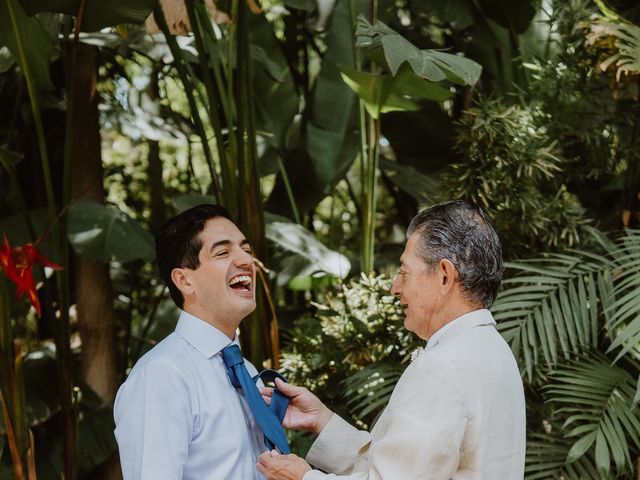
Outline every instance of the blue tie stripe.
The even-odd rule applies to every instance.
[[[255,384],[255,380],[261,378],[266,381],[272,381],[277,377],[286,381],[279,373],[272,370],[265,370],[254,378],[251,377],[246,368],[239,347],[235,344],[230,344],[222,350],[222,357],[227,369],[227,373],[233,386],[242,390],[252,412],[265,437],[265,444],[269,449],[276,448],[282,453],[290,453],[288,442],[281,424],[288,405],[288,398],[274,388],[271,405],[267,406]]]

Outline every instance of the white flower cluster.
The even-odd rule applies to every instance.
[[[424,351],[425,350],[424,347],[418,347],[413,351],[411,352],[411,356],[410,358],[411,362],[415,361]]]

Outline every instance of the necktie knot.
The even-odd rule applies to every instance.
[[[244,359],[239,348],[237,344],[230,344],[222,350],[222,357],[225,365],[227,369],[227,373],[230,380],[233,386],[238,389],[242,387],[236,375],[234,367],[238,365],[244,364]]]

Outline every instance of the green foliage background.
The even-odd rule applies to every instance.
[[[113,309],[118,383],[140,356],[173,329],[176,313],[153,266],[153,232],[170,215],[203,201],[221,201],[234,211],[268,269],[264,309],[243,326],[243,347],[255,363],[279,363],[292,381],[308,386],[343,416],[364,429],[373,425],[419,340],[402,328],[402,313],[389,290],[411,217],[427,204],[466,197],[480,204],[496,224],[510,266],[494,313],[519,362],[526,387],[528,411],[527,478],[636,478],[640,443],[637,345],[640,338],[638,288],[640,197],[638,100],[640,13],[634,1],[515,2],[421,0],[368,3],[357,0],[264,2],[261,14],[250,14],[247,2],[233,1],[217,6],[235,22],[211,21],[203,1],[185,3],[192,31],[186,35],[146,32],[139,24],[158,3],[145,0],[95,5],[85,12],[77,44],[71,35],[80,15],[74,2],[57,1],[58,13],[48,12],[44,1],[0,0],[0,227],[14,246],[34,240],[62,213],[60,223],[38,248],[66,267],[64,276],[36,272],[44,313],[39,320],[6,281],[0,285],[2,372],[16,371],[23,382],[11,406],[21,430],[20,450],[26,455],[28,427],[35,435],[37,478],[99,478],[115,448],[110,399],[100,397],[83,379],[83,340],[78,331],[84,320],[73,312],[80,291],[73,281],[76,260],[107,266]],[[71,168],[70,131],[89,135],[90,126],[74,123],[70,67],[77,45],[94,49],[100,112],[100,164],[105,192],[102,204],[71,198],[69,179],[83,174],[89,158]],[[0,478],[11,478],[12,461],[3,422],[0,426]],[[20,341],[22,367],[14,365],[13,339]],[[298,435],[293,442],[302,454],[312,438]],[[17,31],[28,37],[30,48],[19,54]],[[0,380],[3,396],[9,397],[7,375]]]

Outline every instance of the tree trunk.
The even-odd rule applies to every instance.
[[[162,161],[160,157],[160,145],[159,141],[153,140],[148,140],[149,153],[148,154],[148,167],[147,172],[149,181],[150,201],[150,224],[151,230],[154,234],[158,233],[166,218],[166,211],[164,201],[163,170]],[[154,66],[149,79],[149,84],[148,91],[151,98],[155,100],[159,100],[159,66]]]
[[[81,357],[81,377],[106,403],[113,403],[118,385],[117,370],[115,326],[115,311],[113,307],[113,294],[108,264],[86,262],[76,256],[74,260],[74,273],[78,326],[82,344]],[[98,113],[98,95],[96,90],[97,76],[97,60],[98,48],[78,43],[73,104],[72,161],[72,199],[79,197],[103,203],[105,198]],[[115,479],[120,477],[117,455],[106,462],[99,477],[106,479]]]

